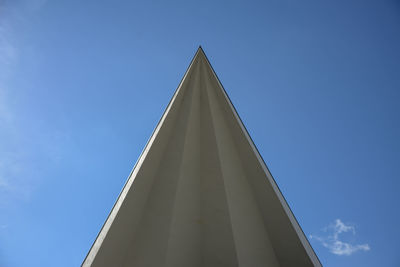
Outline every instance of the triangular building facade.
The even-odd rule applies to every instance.
[[[83,266],[103,267],[116,266],[158,267],[231,266],[250,267],[271,266],[321,266],[318,259],[257,150],[210,64],[201,48],[199,48],[173,97],[135,166],[103,227],[84,261]]]

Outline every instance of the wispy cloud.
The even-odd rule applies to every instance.
[[[0,66],[1,70],[0,79],[3,79],[9,74],[10,70],[17,61],[18,55],[18,51],[17,46],[13,37],[13,25],[17,18],[15,10],[13,7],[4,3],[0,3]]]
[[[317,235],[309,235],[310,239],[318,240],[324,247],[328,248],[331,253],[338,255],[345,255],[349,256],[358,251],[369,251],[371,247],[367,244],[350,244],[352,243],[342,241],[340,235],[344,233],[351,233],[354,237],[356,233],[354,225],[347,224],[343,223],[340,219],[336,219],[335,222],[324,228],[323,232],[327,233],[323,236]]]
[[[19,54],[18,44],[17,44],[15,36],[15,31],[16,25],[27,24],[29,19],[30,15],[35,13],[39,11],[45,4],[47,0],[24,0],[20,1],[0,1],[0,67],[1,69],[0,78],[5,78],[1,76],[7,75],[9,71],[8,69],[17,63]]]
[[[1,176],[0,177],[0,188],[4,188],[8,187],[8,182],[5,177]]]
[[[9,30],[8,25],[4,23],[0,23],[0,64],[5,65],[3,66],[8,66],[12,64],[16,61],[17,55],[17,50],[16,46],[12,43],[9,37]]]
[[[31,14],[39,10],[44,4],[45,0],[38,0],[28,1],[25,0],[16,2],[0,1],[0,144],[1,148],[0,153],[0,205],[12,194],[13,196],[24,197],[28,196],[31,188],[30,183],[31,178],[35,173],[35,168],[31,168],[32,162],[28,159],[29,149],[24,144],[24,133],[27,131],[21,125],[21,120],[17,115],[19,107],[15,105],[15,101],[11,101],[12,97],[10,97],[17,89],[10,86],[9,81],[18,69],[20,50],[18,39],[20,28],[28,23],[27,17]]]
[[[15,138],[14,131],[15,131],[15,127],[12,109],[10,108],[8,98],[8,92],[9,92],[6,80],[11,72],[17,61],[17,48],[12,37],[13,30],[10,16],[11,12],[11,8],[2,4],[0,7],[0,14],[2,15],[0,19],[0,134],[2,149],[0,152],[0,192],[4,197],[4,192],[12,191],[12,187],[10,177],[11,177],[10,173],[13,173],[15,164],[9,161],[14,161],[14,156],[10,154],[15,154],[5,147],[11,140]],[[5,14],[9,14],[6,17]]]

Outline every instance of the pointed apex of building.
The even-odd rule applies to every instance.
[[[195,56],[196,58],[196,56],[200,56],[200,55],[205,57],[206,59],[207,57],[201,45],[200,45],[197,50]]]
[[[195,54],[194,58],[196,58],[200,56],[201,55],[205,56],[204,50],[203,50],[201,46],[199,46]]]

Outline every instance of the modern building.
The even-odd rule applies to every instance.
[[[153,267],[232,266],[249,267],[272,266],[322,266],[319,261],[233,106],[201,48],[199,48],[174,95],[136,164],[113,208],[83,263],[83,266],[104,267],[124,266]]]

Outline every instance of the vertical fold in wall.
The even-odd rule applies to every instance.
[[[240,266],[279,266],[263,222],[258,206],[247,178],[242,166],[242,161],[240,153],[237,149],[230,129],[226,122],[227,120],[223,107],[218,99],[216,87],[213,83],[212,76],[207,72],[206,85],[212,120],[214,127],[218,152],[218,156],[226,193],[235,244],[238,256],[238,262]]]

